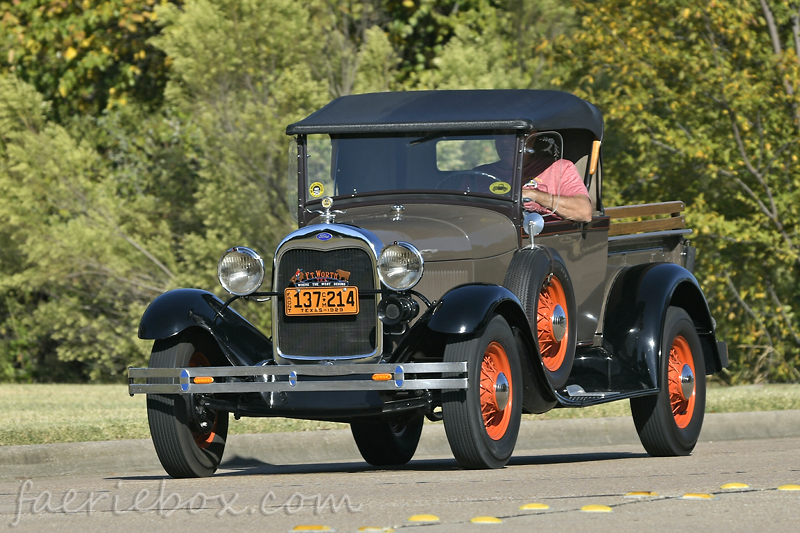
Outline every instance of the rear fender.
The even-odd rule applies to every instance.
[[[156,298],[145,311],[140,322],[138,334],[139,338],[155,340],[169,338],[191,327],[199,327],[207,331],[212,335],[231,364],[235,366],[249,366],[273,357],[272,344],[270,340],[234,310],[224,307],[224,303],[212,293],[197,289],[178,289],[164,293]]]
[[[712,374],[720,371],[727,363],[727,358],[716,342],[712,318],[703,292],[694,276],[687,269],[672,263],[651,263],[631,267],[621,271],[614,283],[606,304],[603,334],[604,346],[618,360],[620,372],[611,376],[610,390],[626,390],[653,389],[658,387],[658,370],[664,318],[668,307],[675,306],[685,309],[691,317],[700,336],[707,373]]]

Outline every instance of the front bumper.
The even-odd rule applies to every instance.
[[[441,362],[434,363],[301,365],[279,365],[236,367],[143,368],[128,368],[129,394],[192,394],[333,391],[384,391],[468,389],[467,362],[445,363]],[[158,379],[161,383],[136,383],[141,379],[149,380]]]

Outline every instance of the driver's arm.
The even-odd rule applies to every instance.
[[[588,197],[583,195],[567,196],[554,196],[549,193],[536,189],[526,189],[522,191],[523,200],[528,199],[537,203],[548,210],[553,211],[563,219],[567,219],[579,222],[590,222],[592,219],[592,210],[591,203]]]

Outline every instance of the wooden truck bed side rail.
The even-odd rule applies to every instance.
[[[659,231],[685,228],[685,217],[680,214],[685,208],[683,201],[666,202],[605,208],[605,214],[611,218],[612,222],[609,229],[608,236],[624,235],[643,232]],[[660,215],[670,215],[666,218],[659,218],[626,222],[614,222],[615,220],[638,217],[657,216]]]

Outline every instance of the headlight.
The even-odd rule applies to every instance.
[[[234,247],[225,252],[219,262],[218,267],[218,278],[223,288],[234,296],[246,296],[257,290],[262,284],[265,273],[264,261],[254,250],[244,247]]]
[[[379,256],[377,262],[378,273],[381,280],[387,287],[399,291],[407,290],[415,286],[421,278],[423,273],[423,260],[421,254],[413,245],[403,242],[396,242],[384,247]]]

